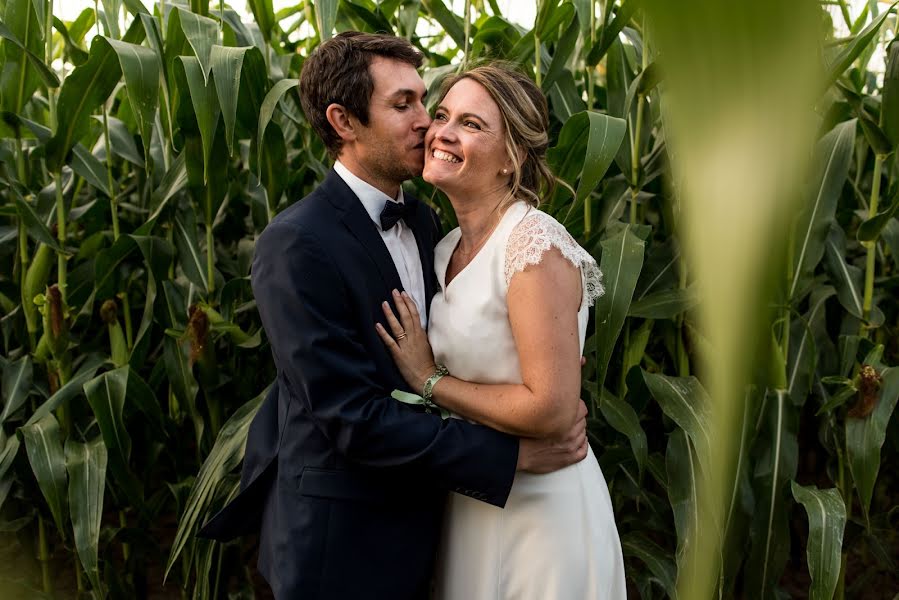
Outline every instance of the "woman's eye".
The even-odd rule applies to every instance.
[[[442,113],[436,113],[434,117],[434,120],[442,121],[446,121],[446,115]]]
[[[462,124],[467,127],[472,128],[478,130],[482,129],[481,128],[478,124],[472,121],[466,121]]]

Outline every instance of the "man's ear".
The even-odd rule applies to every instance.
[[[326,108],[326,118],[339,137],[345,142],[355,140],[357,134],[356,129],[359,124],[357,120],[352,117],[345,107],[339,104],[333,103]]]

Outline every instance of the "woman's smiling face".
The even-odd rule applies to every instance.
[[[448,194],[467,195],[493,191],[508,186],[509,175],[501,173],[503,169],[511,170],[512,164],[507,154],[505,143],[505,129],[499,108],[482,85],[469,78],[463,78],[453,85],[436,110],[425,140],[425,161],[423,178]]]

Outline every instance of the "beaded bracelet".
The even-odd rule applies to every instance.
[[[425,381],[423,388],[422,396],[426,402],[432,402],[433,390],[434,385],[443,377],[449,374],[447,367],[441,364],[436,364],[436,371]]]

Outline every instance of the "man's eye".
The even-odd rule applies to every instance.
[[[395,109],[402,111],[408,109],[410,105],[406,104],[397,104],[399,105],[395,105]]]

